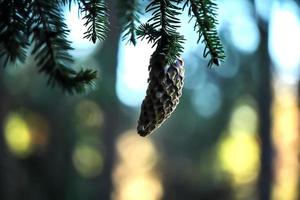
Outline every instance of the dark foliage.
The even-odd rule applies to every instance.
[[[104,0],[56,0],[52,1],[44,0],[1,0],[0,5],[0,58],[4,67],[11,63],[25,63],[29,49],[33,49],[30,52],[33,57],[40,72],[48,76],[48,83],[53,86],[58,85],[65,91],[70,93],[84,92],[87,86],[91,85],[96,77],[96,71],[90,70],[82,70],[78,72],[71,68],[74,62],[72,56],[68,53],[72,49],[71,42],[66,39],[69,32],[68,28],[64,22],[62,7],[67,6],[71,7],[72,3],[77,4],[79,9],[83,15],[84,25],[87,28],[84,37],[95,43],[96,40],[103,41],[106,37],[108,33],[109,19],[107,6]],[[217,23],[216,14],[217,5],[211,0],[151,0],[144,10],[152,14],[146,24],[142,24],[138,27],[140,13],[139,9],[140,5],[138,0],[132,0],[124,1],[118,0],[120,24],[124,33],[123,38],[136,45],[136,36],[147,40],[157,47],[156,52],[160,52],[166,56],[167,63],[172,63],[179,58],[183,50],[184,37],[177,30],[180,26],[180,21],[179,16],[187,6],[191,17],[196,19],[194,28],[199,34],[198,42],[200,41],[205,44],[204,57],[210,54],[210,60],[207,66],[218,65],[224,58],[224,51],[217,33],[216,27]]]

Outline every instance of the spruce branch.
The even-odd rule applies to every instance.
[[[29,44],[33,47],[32,53],[40,72],[47,74],[50,85],[59,85],[62,89],[71,93],[76,92],[84,91],[85,86],[93,84],[93,79],[96,78],[96,72],[91,70],[82,70],[78,72],[74,71],[71,67],[74,62],[72,57],[68,51],[72,50],[71,43],[67,40],[68,30],[63,17],[62,7],[68,5],[70,10],[72,3],[77,3],[85,21],[84,25],[87,29],[83,37],[91,40],[95,43],[97,39],[101,41],[105,39],[108,31],[109,22],[105,0],[12,0],[0,0],[0,58],[4,63],[4,67],[9,62],[24,62],[26,58]],[[136,45],[136,38],[146,39],[156,47],[154,54],[164,58],[165,62],[169,65],[175,62],[182,53],[184,40],[177,30],[180,26],[180,21],[178,15],[182,13],[181,6],[183,2],[183,10],[188,7],[188,12],[192,19],[195,19],[194,29],[199,34],[198,43],[201,41],[205,46],[203,54],[204,57],[210,56],[210,60],[207,66],[217,65],[225,59],[224,51],[216,30],[217,22],[216,12],[217,6],[214,0],[150,0],[145,10],[152,14],[147,23],[138,26],[140,14],[139,9],[139,0],[119,0],[120,11],[119,13],[121,25],[123,28],[123,38]]]
[[[177,4],[177,0],[152,0],[146,8],[146,12],[152,12],[152,16],[148,21],[149,24],[152,20],[152,27],[156,29],[160,28],[161,32],[165,32],[166,34],[171,35],[175,32],[177,28],[179,28],[180,21],[176,16],[180,14],[179,10],[181,9],[177,6],[174,4]]]
[[[94,80],[97,76],[97,71],[89,69],[85,70],[80,69],[79,73],[69,69],[64,69],[60,70],[55,71],[55,79],[49,79],[47,83],[54,87],[56,83],[61,86],[63,86],[62,89],[70,94],[81,93],[85,92],[87,89],[94,86]]]
[[[39,0],[35,0],[32,6],[33,14],[31,18],[32,27],[31,31],[32,35],[32,41],[34,44],[32,53],[39,68],[39,72],[46,74],[48,77],[48,83],[52,86],[58,85],[65,91],[70,93],[79,92],[84,92],[87,85],[91,85],[96,77],[96,71],[88,70],[77,72],[70,68],[74,61],[72,56],[67,52],[72,49],[69,42],[66,38],[69,31],[63,21],[62,12],[58,5],[50,1]]]
[[[87,30],[84,34],[86,35],[83,37],[93,41],[94,44],[98,38],[99,41],[103,41],[106,38],[108,30],[109,21],[108,20],[107,6],[103,0],[79,0],[79,6],[81,10],[85,15],[83,18],[85,22],[84,26],[86,26]]]
[[[180,56],[183,52],[183,46],[180,44],[184,43],[184,39],[183,36],[178,34],[179,33],[174,33],[166,38],[167,41],[164,48],[162,49],[165,53],[166,54],[166,58],[168,58],[168,62],[169,64],[173,62],[180,57]]]
[[[138,0],[129,0],[123,1],[125,0],[119,0],[119,16],[121,25],[123,28],[122,27],[123,37],[122,35],[123,40],[128,40],[128,42],[130,42],[134,45],[136,45],[137,41],[136,41],[137,23],[140,23],[139,18],[140,13],[139,6],[140,6]]]
[[[136,32],[137,36],[137,38],[138,38],[142,39],[140,40],[147,39],[149,43],[155,43],[160,36],[161,33],[157,30],[151,25],[148,23],[144,23],[146,24],[141,24],[138,28]]]
[[[26,58],[26,51],[28,47],[28,41],[27,32],[26,19],[28,19],[28,4],[23,0],[4,0],[0,2],[1,11],[0,14],[0,56],[4,61],[4,67],[10,62],[15,62],[17,61],[24,62]]]
[[[146,33],[145,36],[150,42],[154,40],[154,45],[157,45],[158,52],[162,52],[166,55],[167,63],[171,64],[179,57],[183,49],[182,44],[184,40],[182,36],[177,32],[177,28],[179,28],[180,21],[177,17],[180,13],[180,7],[176,6],[178,0],[152,0],[146,8],[146,12],[152,12],[152,17],[148,20],[147,24],[140,26],[139,30],[141,34]]]
[[[198,44],[200,41],[205,44],[205,48],[203,54],[204,58],[210,55],[210,60],[207,67],[211,67],[214,64],[218,66],[221,63],[219,62],[224,60],[225,56],[224,50],[219,37],[217,31],[216,27],[218,23],[216,15],[217,5],[211,0],[187,0],[183,8],[185,8],[190,2],[189,15],[193,18],[197,18],[195,23],[194,28],[199,35],[198,40]]]

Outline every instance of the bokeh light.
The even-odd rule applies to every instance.
[[[178,195],[173,199],[257,199],[261,191],[257,187],[261,181],[259,175],[260,165],[265,160],[260,160],[261,150],[265,150],[260,143],[260,137],[270,132],[258,132],[258,124],[270,119],[272,139],[274,147],[272,167],[275,175],[270,182],[272,190],[272,200],[294,200],[299,198],[300,157],[300,115],[295,88],[300,76],[300,33],[299,6],[295,5],[296,0],[218,0],[218,29],[224,45],[226,58],[220,67],[209,69],[205,67],[209,58],[202,58],[204,43],[196,43],[198,34],[192,31],[195,18],[188,23],[190,18],[186,14],[181,17],[183,22],[179,31],[186,39],[182,56],[185,63],[185,90],[182,104],[176,113],[175,122],[161,129],[159,134],[144,138],[137,136],[135,129],[124,132],[133,122],[137,109],[145,95],[147,86],[149,59],[155,48],[145,40],[134,46],[120,39],[118,45],[104,50],[108,52],[119,47],[118,58],[107,57],[99,63],[97,56],[89,57],[98,48],[102,51],[101,46],[83,38],[86,29],[75,4],[65,12],[66,22],[71,31],[68,37],[75,49],[71,51],[76,61],[75,68],[82,63],[89,66],[98,66],[102,63],[118,63],[117,74],[116,88],[110,88],[111,84],[105,84],[104,90],[95,90],[90,97],[62,97],[60,93],[43,90],[46,85],[36,83],[31,74],[37,70],[33,65],[31,57],[22,68],[9,67],[0,87],[2,93],[3,120],[4,151],[1,151],[1,181],[8,190],[4,189],[0,199],[13,198],[21,190],[35,197],[53,198],[53,190],[59,188],[58,199],[82,199],[147,200],[172,199],[172,195]],[[269,52],[271,59],[271,82],[275,84],[271,99],[250,96],[235,97],[241,94],[249,93],[257,95],[257,89],[264,86],[258,81],[260,70],[265,66],[249,67],[258,63],[264,63],[269,57],[258,48],[263,46],[258,27],[268,32]],[[271,117],[259,119],[257,101],[262,101],[262,113],[272,105]],[[115,80],[114,70],[107,70],[107,74],[102,74],[108,82]],[[31,111],[24,112],[14,108],[19,106],[42,110],[38,114]],[[104,109],[104,102],[90,99],[105,98],[115,109]],[[116,93],[120,102],[113,101],[111,95],[106,95],[108,90]],[[113,17],[111,31],[119,30]],[[104,174],[104,163],[105,167],[113,167],[108,174]],[[155,139],[162,151],[158,151],[153,140]],[[143,13],[140,21],[145,22],[146,17]],[[270,24],[263,24],[260,17]],[[100,198],[109,194],[112,198]],[[225,198],[227,194],[236,198]],[[140,3],[146,5],[146,0]],[[66,120],[67,114],[71,119]]]
[[[201,116],[208,118],[213,116],[219,109],[221,105],[222,101],[222,95],[219,87],[215,83],[206,81],[208,82],[202,86],[204,87],[198,88],[195,92],[192,98],[192,101],[193,105],[196,109],[197,113]]]
[[[282,83],[276,82],[275,87],[275,98],[273,106],[274,121],[273,134],[273,138],[276,154],[274,161],[274,169],[275,173],[273,192],[273,199],[295,200],[299,191],[299,185],[298,185],[300,169],[299,154],[299,145],[300,138],[299,131],[300,123],[299,112],[297,107],[297,103],[295,87],[291,85],[287,85]]]
[[[132,169],[137,168],[143,171],[143,167],[151,168],[156,164],[157,158],[154,146],[150,141],[140,137],[135,137],[138,135],[134,134],[136,135],[132,135],[125,137],[121,137],[117,145],[117,150],[119,157],[120,161],[129,165],[128,167]],[[129,158],[127,157],[130,155],[132,161],[131,162],[127,162]]]
[[[83,100],[79,102],[76,107],[76,116],[79,123],[87,127],[101,127],[103,123],[103,114],[101,109],[98,104],[90,100]]]
[[[118,195],[114,196],[115,200],[119,199],[120,200],[157,200],[161,199],[162,192],[162,188],[161,184],[158,179],[154,176],[148,175],[135,175],[128,179],[123,181],[122,184],[122,189]]]
[[[69,11],[69,6],[65,7],[65,11],[64,13],[66,22],[68,25],[69,30],[70,28],[70,32],[68,35],[68,40],[72,41],[72,47],[75,48],[69,52],[75,57],[75,58],[80,59],[84,58],[93,52],[97,45],[92,43],[92,42],[87,39],[84,38],[84,34],[86,31],[86,29],[84,25],[85,21],[81,19],[84,15],[84,13],[80,13],[78,10],[78,5],[74,4],[72,4],[71,8]]]
[[[117,95],[120,101],[126,105],[134,107],[139,105],[142,101],[146,93],[148,74],[148,70],[149,60],[152,53],[154,49],[151,48],[151,44],[149,44],[146,40],[138,41],[137,45],[135,46],[127,44],[127,41],[120,40],[119,56],[118,60],[119,60],[118,64],[116,89]]]
[[[255,0],[255,6],[258,13],[262,18],[263,19],[267,21],[268,20],[269,20],[270,15],[272,7],[273,6],[269,6],[276,0],[263,0],[265,1],[259,0]]]
[[[103,166],[103,158],[102,154],[97,148],[87,144],[79,144],[75,146],[75,147],[73,155],[73,162],[76,170],[82,177],[89,178],[94,177],[100,174],[102,170]]]
[[[251,134],[255,134],[256,132],[257,127],[258,123],[257,115],[254,101],[249,97],[244,99],[250,103],[242,103],[236,107],[232,114],[231,120],[229,124],[229,128],[230,132],[238,131],[242,132],[246,132]]]
[[[22,158],[29,156],[33,149],[33,144],[31,131],[29,127],[27,122],[25,120],[20,114],[16,113],[10,113],[7,117],[5,121],[4,129],[4,135],[6,143],[10,151],[16,156]]]
[[[269,48],[270,54],[272,59],[275,64],[276,69],[280,75],[280,78],[284,79],[288,83],[292,84],[299,80],[300,74],[299,63],[300,65],[300,42],[299,38],[300,32],[300,21],[298,16],[300,12],[298,8],[293,1],[286,1],[280,2],[276,1],[273,5],[271,14],[270,27]]]
[[[112,195],[112,199],[117,200],[158,200],[162,198],[163,192],[162,186],[159,177],[155,171],[155,167],[157,163],[157,153],[154,146],[153,142],[148,138],[144,138],[138,137],[134,131],[128,131],[120,136],[116,144],[118,159],[113,175],[114,185],[114,191]]]
[[[230,174],[236,184],[248,183],[249,182],[255,180],[258,171],[259,157],[259,146],[256,139],[253,135],[247,134],[240,132],[235,132],[234,134],[230,134],[225,138],[221,142],[219,148],[219,157],[222,168]]]
[[[232,175],[235,184],[242,184],[252,182],[256,179],[259,166],[259,157],[260,153],[258,141],[256,136],[257,124],[257,116],[256,111],[251,102],[253,102],[250,97],[246,97],[241,99],[237,104],[232,114],[228,129],[228,132],[225,132],[219,144],[218,151],[218,155],[222,168],[227,172]]]
[[[239,0],[233,1],[220,1],[220,9],[219,13],[220,24],[229,26],[230,35],[233,45],[239,50],[245,53],[253,53],[257,48],[260,40],[259,35],[258,29],[252,16],[251,9],[251,5],[249,1]]]

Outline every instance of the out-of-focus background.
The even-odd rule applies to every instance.
[[[186,74],[184,91],[179,105],[169,120],[151,136],[143,138],[136,134],[136,127],[140,106],[146,91],[149,59],[152,52],[151,44],[140,40],[136,47],[121,40],[114,5],[115,1],[111,1],[111,33],[104,43],[94,45],[83,39],[84,28],[78,17],[77,7],[66,8],[65,17],[70,30],[70,38],[75,49],[72,53],[77,61],[76,67],[93,67],[99,71],[97,85],[88,95],[65,96],[59,89],[52,89],[46,86],[46,79],[36,74],[36,69],[29,60],[25,66],[11,66],[1,70],[0,79],[0,200],[110,200],[272,200],[300,200],[300,194],[300,98],[299,94],[300,60],[300,4],[298,0],[219,0],[219,32],[226,50],[226,59],[222,66],[210,69],[206,67],[208,61],[202,57],[203,45],[196,45],[197,36],[193,31],[193,24],[187,16],[182,16],[182,32],[186,39],[184,57]],[[140,21],[146,21],[148,16],[143,14]]]

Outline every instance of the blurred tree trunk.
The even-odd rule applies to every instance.
[[[254,14],[257,18],[257,23],[259,31],[260,37],[260,43],[257,50],[258,62],[255,68],[257,78],[256,91],[256,99],[258,106],[258,116],[259,124],[258,131],[260,139],[260,145],[261,149],[260,158],[260,168],[258,180],[257,184],[258,198],[261,200],[270,200],[271,198],[273,179],[273,150],[271,126],[272,126],[271,110],[272,102],[272,88],[271,65],[271,61],[270,56],[268,50],[268,39],[269,35],[268,28],[268,21],[264,21],[259,15],[254,8]],[[250,0],[250,1],[255,9],[255,0]]]
[[[258,26],[260,34],[260,44],[258,48],[257,56],[259,57],[259,61],[257,67],[257,78],[258,82],[257,86],[256,97],[258,105],[259,127],[258,131],[259,133],[261,148],[261,153],[260,157],[261,161],[260,166],[260,170],[258,180],[258,195],[260,200],[270,200],[271,196],[273,177],[273,149],[271,129],[272,120],[271,117],[272,93],[271,79],[271,62],[270,57],[268,51],[268,24],[260,19],[258,19]]]

